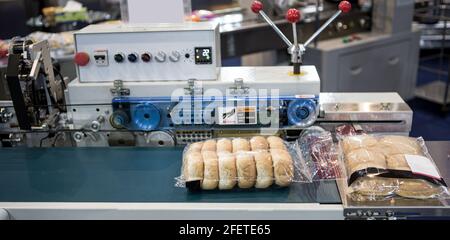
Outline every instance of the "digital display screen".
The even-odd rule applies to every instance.
[[[210,47],[196,47],[195,50],[195,64],[212,64],[212,48]]]

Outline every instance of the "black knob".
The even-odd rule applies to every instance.
[[[138,59],[138,55],[136,53],[132,53],[128,55],[128,60],[131,62],[136,62]]]
[[[143,62],[150,62],[152,58],[152,55],[149,53],[143,53],[141,56],[141,58]]]
[[[123,62],[125,57],[123,53],[118,53],[114,55],[114,59],[116,62],[121,63]]]

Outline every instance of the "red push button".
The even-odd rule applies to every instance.
[[[341,1],[339,5],[339,9],[344,13],[347,13],[351,11],[352,7],[351,3],[347,1]]]
[[[89,55],[87,53],[83,52],[79,52],[75,54],[74,60],[76,64],[80,66],[84,66],[88,64],[90,60]]]
[[[292,9],[294,8],[287,10],[286,19],[291,23],[295,23],[299,21],[300,19],[300,11],[296,9]]]

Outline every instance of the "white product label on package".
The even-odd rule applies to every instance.
[[[413,173],[422,175],[438,179],[442,179],[436,167],[430,159],[423,156],[415,155],[405,155],[405,158],[410,168]]]

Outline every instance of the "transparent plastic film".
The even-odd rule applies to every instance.
[[[347,192],[352,199],[360,201],[373,200],[384,200],[396,197],[418,199],[449,198],[448,188],[437,167],[429,153],[424,141],[422,138],[413,138],[404,136],[386,135],[370,135],[362,133],[361,134],[339,135],[339,156],[344,164],[348,186]]]
[[[191,190],[229,190],[237,188],[242,189],[265,189],[273,187],[287,187],[296,182],[311,182],[309,170],[305,166],[302,156],[299,153],[300,151],[295,143],[289,143],[276,136],[257,136],[250,138],[224,138],[208,140],[187,145],[183,153],[183,161],[181,175],[176,178],[176,186],[181,187],[185,187]]]

